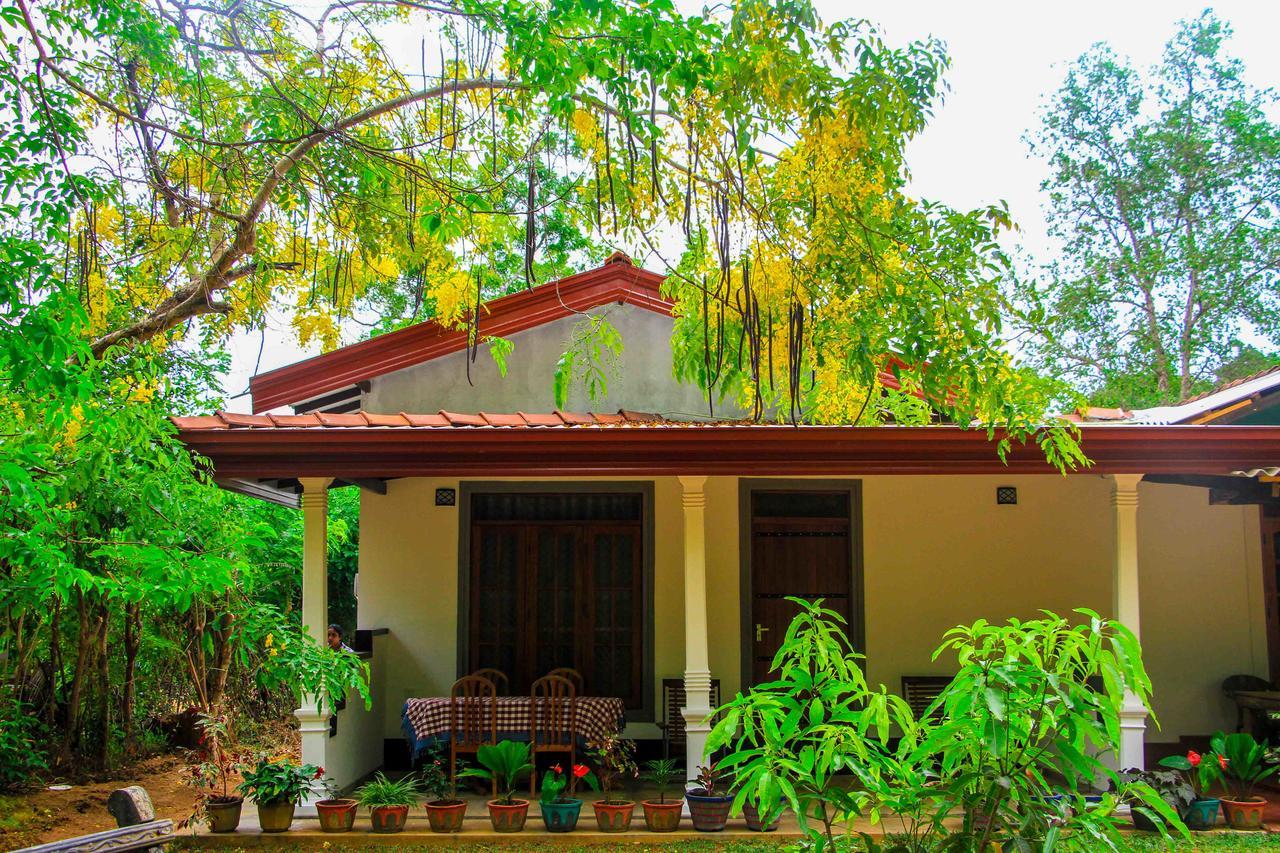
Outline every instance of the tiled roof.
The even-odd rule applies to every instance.
[[[1280,372],[1280,364],[1224,383],[1214,388],[1188,398],[1181,403],[1185,405],[1236,387],[1254,380]]]
[[[224,412],[203,416],[172,417],[172,421],[180,430],[195,430],[251,429],[380,428],[587,428],[683,424],[655,414],[625,410],[614,413],[575,413],[558,410],[548,413],[455,413],[442,410],[434,414],[378,414],[361,411],[342,414],[315,413],[307,414],[262,414],[258,415]]]

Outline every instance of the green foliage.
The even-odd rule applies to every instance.
[[[1119,712],[1127,693],[1145,702],[1150,689],[1136,640],[1123,626],[1081,609],[1076,623],[1046,612],[1044,618],[993,625],[983,621],[950,630],[935,655],[956,654],[957,676],[918,720],[904,700],[868,686],[835,614],[815,602],[792,599],[800,608],[772,664],[773,679],[724,705],[707,749],[731,748],[719,765],[734,772],[735,811],[750,801],[765,815],[790,805],[813,848],[836,850],[853,817],[866,813],[875,825],[892,818],[898,829],[884,845],[865,835],[867,849],[908,851],[985,849],[989,842],[1011,845],[1010,849],[1122,849],[1114,806],[1123,799],[1155,814],[1165,825],[1186,833],[1177,813],[1143,780],[1122,779],[1099,757],[1119,744]],[[1113,790],[1095,803],[1084,798],[1096,778],[1108,778]],[[944,822],[957,808],[965,811],[963,826],[956,832]],[[852,789],[834,776],[843,771],[859,782]]]
[[[585,387],[589,401],[595,402],[607,395],[609,377],[617,372],[617,361],[623,350],[623,342],[616,328],[602,315],[587,315],[574,326],[571,338],[557,363],[553,379],[553,395],[556,408],[567,408],[570,390],[576,382]]]
[[[1220,756],[1213,754],[1203,756],[1193,750],[1184,755],[1166,756],[1158,762],[1159,766],[1178,771],[1197,797],[1206,797],[1213,784],[1223,777],[1223,769]]]
[[[470,768],[458,774],[461,777],[477,778],[492,781],[496,784],[499,796],[498,802],[505,804],[512,804],[516,787],[523,776],[535,769],[530,757],[529,744],[517,741],[504,740],[496,744],[480,746],[475,758],[481,767]]]
[[[356,792],[356,798],[360,805],[368,807],[387,806],[416,806],[419,790],[417,778],[411,774],[396,780],[389,779],[381,772],[377,772],[373,779],[361,786]]]
[[[660,803],[665,803],[666,794],[682,775],[676,759],[670,758],[663,759],[653,759],[645,763],[645,769],[641,778],[657,787]]]
[[[571,800],[564,795],[571,782],[571,776],[580,783],[585,784],[595,790],[600,790],[600,781],[587,765],[581,764],[572,765],[566,772],[561,764],[556,764],[545,772],[539,788],[539,799],[542,804],[566,803]]]
[[[421,788],[431,796],[433,802],[440,803],[455,802],[457,794],[455,779],[450,776],[447,756],[443,748],[437,745],[429,751],[418,775]],[[459,757],[456,761],[456,771],[464,771],[468,765]]]
[[[263,757],[253,767],[243,770],[242,781],[236,790],[260,804],[271,805],[287,803],[300,804],[316,783],[323,778],[324,769],[310,764],[299,764],[287,759],[272,759]]]
[[[46,733],[38,721],[25,712],[10,690],[0,688],[0,791],[18,790],[38,774],[47,769],[47,765],[42,740]]]
[[[1046,182],[1050,233],[1061,241],[1060,258],[1042,269],[1039,282],[1023,279],[1013,291],[1035,363],[1069,377],[1099,405],[1150,406],[1177,402],[1212,385],[1216,373],[1232,374],[1229,364],[1250,352],[1245,338],[1260,339],[1273,352],[1280,343],[1280,227],[1280,124],[1274,120],[1277,93],[1248,84],[1242,64],[1225,50],[1232,31],[1211,10],[1183,23],[1166,45],[1162,61],[1145,76],[1103,44],[1092,49],[1071,66],[1031,147],[1050,165]],[[1273,353],[1252,361],[1259,367],[1275,362]]]
[[[623,778],[639,778],[639,771],[635,762],[635,743],[616,734],[609,734],[593,744],[589,744],[588,757],[596,766],[595,775],[598,779],[598,786],[604,795],[603,800],[607,802],[611,801],[611,794]]]
[[[1251,799],[1258,784],[1263,780],[1275,774],[1280,767],[1268,753],[1267,746],[1256,741],[1251,734],[1242,732],[1227,734],[1218,731],[1211,739],[1210,745],[1215,757],[1225,759],[1221,774],[1234,800],[1245,801]]]

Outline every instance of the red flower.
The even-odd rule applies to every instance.
[[[575,778],[582,778],[590,772],[587,766],[579,764],[573,767],[573,774]]]
[[[1221,769],[1225,771],[1228,766],[1228,759],[1224,756],[1218,756]]]
[[[551,769],[558,775],[563,773],[563,769],[560,764],[552,765]]]
[[[312,778],[317,780],[322,778],[324,774],[324,767],[318,767]]]
[[[1187,759],[1193,768],[1199,766],[1202,759],[1201,755],[1193,750],[1192,750],[1187,753]]]

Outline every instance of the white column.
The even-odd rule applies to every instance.
[[[326,642],[328,612],[327,595],[327,531],[328,489],[332,478],[299,478],[302,486],[301,504],[303,516],[302,619],[307,633],[320,645]],[[326,763],[329,729],[327,711],[322,712],[317,695],[300,696],[300,706],[295,712],[300,728],[302,762],[324,767]],[[310,816],[315,814],[314,800],[321,798],[321,794],[313,792],[296,811],[299,815]]]
[[[681,476],[683,514],[685,638],[685,660],[684,681],[686,704],[681,710],[686,723],[686,746],[687,778],[692,778],[698,766],[704,763],[704,752],[710,728],[711,673],[709,669],[706,572],[705,561],[705,476]]]
[[[1114,574],[1114,616],[1140,639],[1140,597],[1137,529],[1138,485],[1142,478],[1141,474],[1111,474],[1113,483],[1112,500],[1116,520]],[[1121,738],[1119,754],[1119,769],[1145,769],[1144,749],[1146,709],[1138,697],[1127,690],[1120,716]]]

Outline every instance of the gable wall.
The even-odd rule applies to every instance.
[[[571,342],[580,316],[559,319],[509,337],[514,346],[507,360],[508,374],[502,378],[486,344],[482,346],[467,378],[466,352],[451,354],[373,379],[371,390],[361,398],[364,410],[377,413],[432,413],[442,409],[454,412],[549,412],[555,407],[553,380],[558,360]],[[565,408],[570,411],[613,412],[623,408],[666,415],[698,416],[708,413],[701,391],[695,385],[682,385],[673,377],[671,339],[673,318],[631,305],[612,304],[594,309],[588,313],[606,316],[623,339],[623,352],[612,369],[607,368],[607,395],[591,401],[582,382],[573,383]],[[737,416],[742,411],[717,405],[715,414]]]

